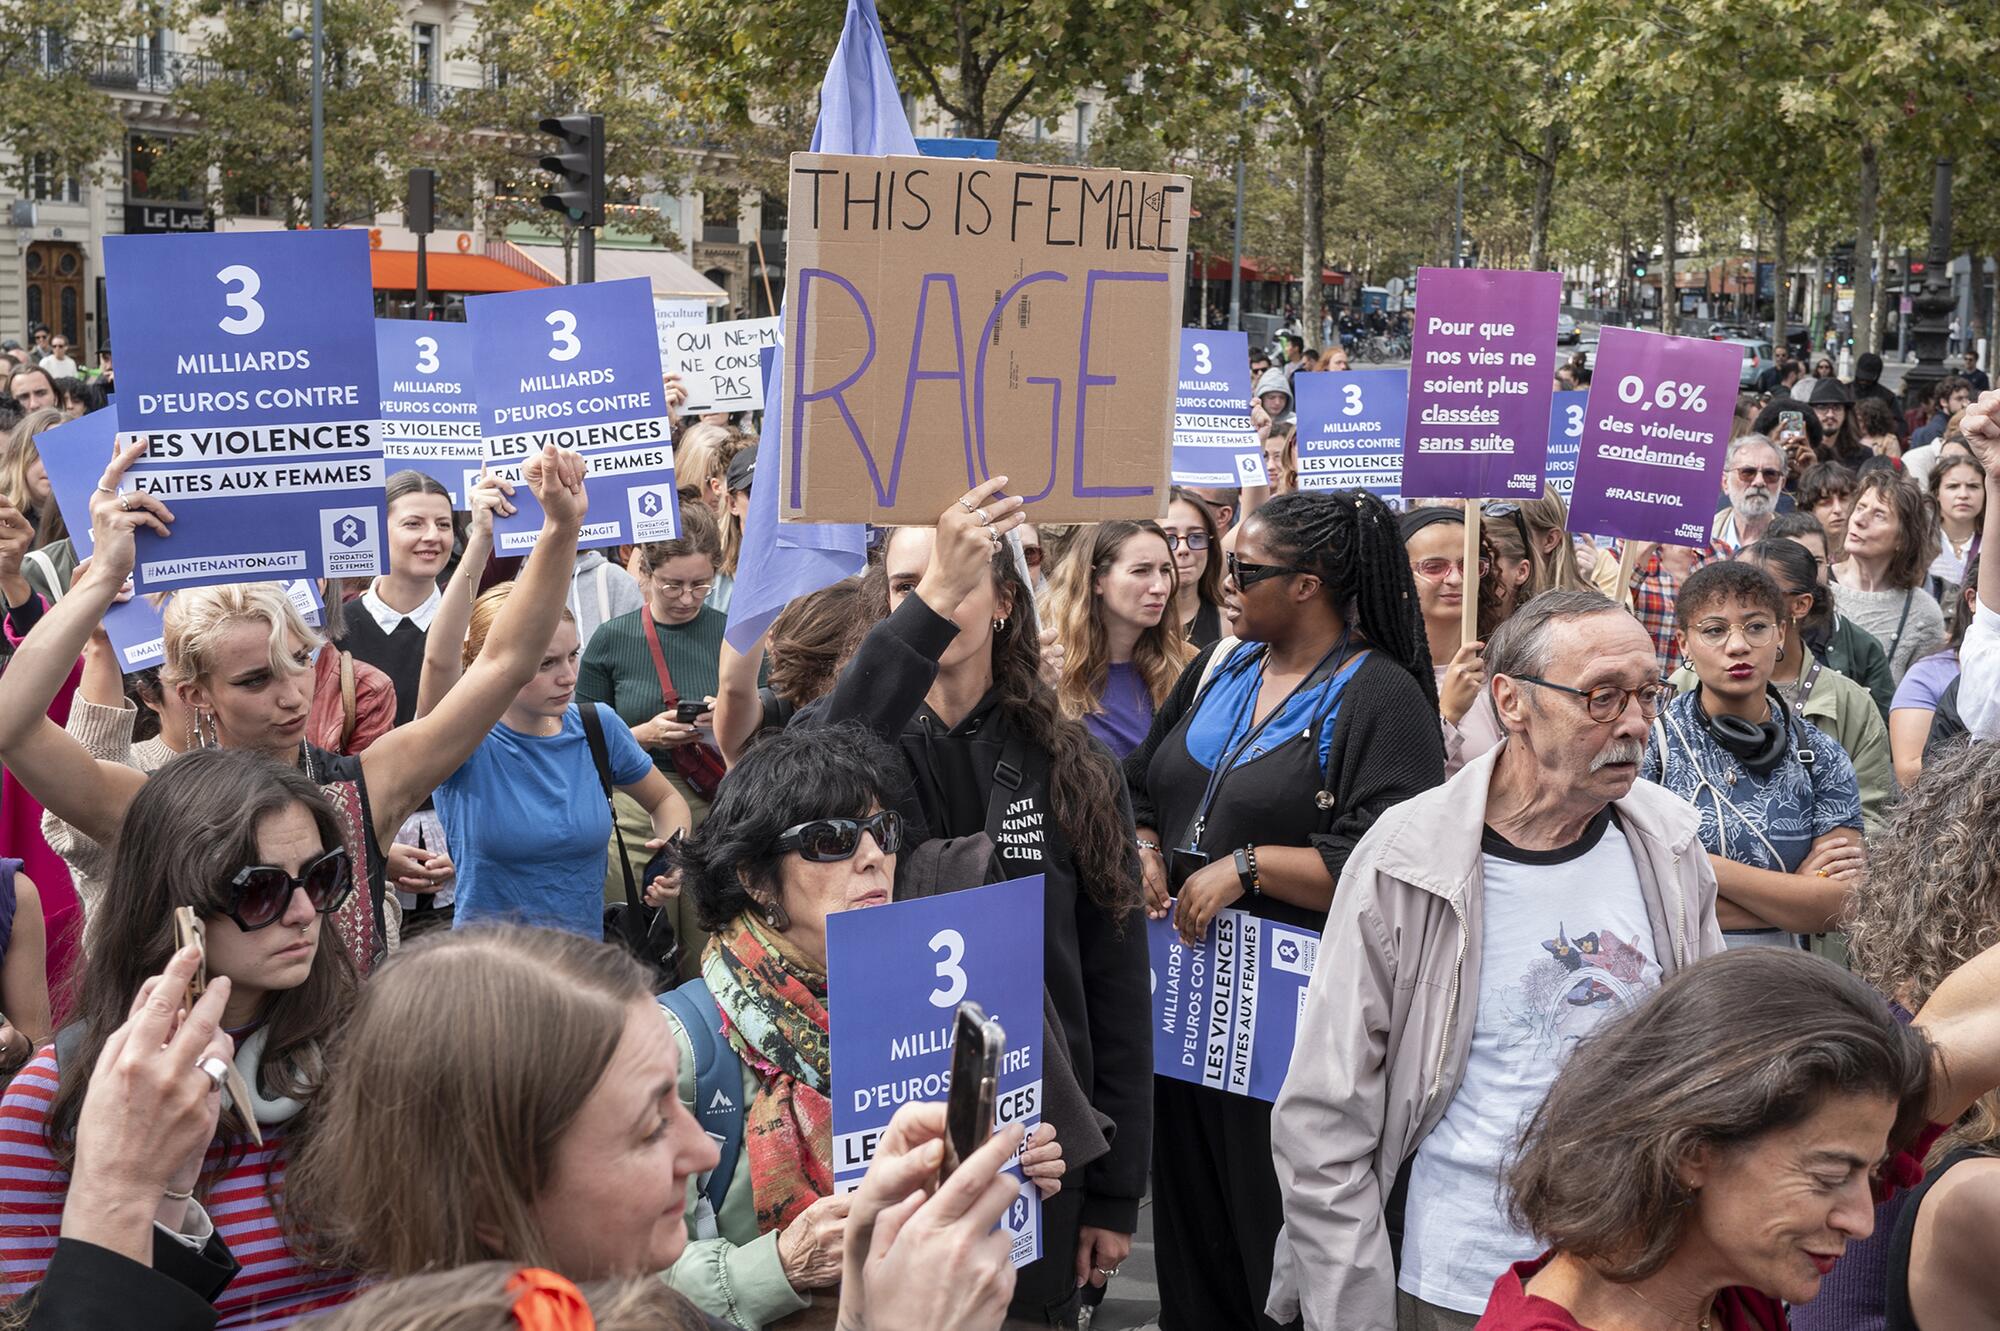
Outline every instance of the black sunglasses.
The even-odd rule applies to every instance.
[[[872,835],[883,854],[894,855],[900,851],[903,835],[903,820],[896,810],[883,810],[865,819],[834,818],[811,821],[788,829],[779,836],[773,846],[780,853],[796,851],[808,862],[827,863],[849,860],[857,851],[863,831]]]
[[[1294,566],[1275,564],[1257,564],[1240,561],[1234,552],[1225,555],[1225,562],[1228,576],[1234,580],[1239,590],[1244,590],[1262,581],[1279,576],[1309,573],[1309,571]]]
[[[246,932],[256,931],[275,923],[285,912],[295,891],[303,891],[316,912],[323,915],[339,909],[353,888],[353,880],[346,848],[337,845],[308,863],[296,878],[276,866],[252,865],[241,868],[228,883],[229,904],[224,913]]]
[[[1536,546],[1531,538],[1525,517],[1519,505],[1509,502],[1487,503],[1483,508],[1483,516],[1487,518],[1510,518],[1521,540],[1525,552],[1531,560]]]

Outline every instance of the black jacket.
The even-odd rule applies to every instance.
[[[1119,1232],[1136,1232],[1138,1206],[1146,1188],[1151,1143],[1153,1062],[1149,956],[1142,916],[1114,922],[1085,895],[1048,803],[1047,755],[1036,750],[1008,803],[1046,831],[1038,870],[1045,878],[1044,977],[1076,1080],[1097,1110],[1116,1126],[1109,1151],[1084,1169],[1082,1224]],[[957,627],[912,594],[865,638],[830,695],[800,713],[797,726],[857,721],[900,748],[912,786],[898,802],[916,840],[983,833],[997,764],[1011,730],[991,694],[956,726],[946,727],[924,701]],[[1030,849],[1015,842],[1007,851],[1016,870]]]
[[[155,1229],[152,1267],[144,1266],[119,1253],[80,1240],[61,1238],[43,1279],[23,1297],[32,1309],[25,1324],[29,1331],[212,1331],[218,1320],[212,1301],[238,1272],[238,1263],[218,1237],[212,1236],[201,1251],[192,1250]]]

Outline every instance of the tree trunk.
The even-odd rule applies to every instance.
[[[1679,299],[1676,284],[1676,258],[1678,227],[1678,199],[1671,189],[1663,194],[1663,207],[1665,230],[1660,313],[1662,333],[1677,334],[1679,326]]]
[[[1875,303],[1874,257],[1879,189],[1878,147],[1873,141],[1864,140],[1860,147],[1853,291],[1853,342],[1859,353],[1868,351],[1873,346]]]
[[[1886,276],[1889,270],[1890,254],[1886,240],[1886,227],[1878,216],[1875,248],[1876,260],[1875,272],[1879,275],[1876,285],[1872,344],[1862,348],[1878,355],[1882,354],[1888,323],[1890,292]]]
[[[1533,171],[1535,186],[1531,224],[1530,247],[1527,266],[1530,271],[1541,271],[1546,267],[1549,230],[1562,135],[1559,127],[1552,125],[1544,128],[1540,155],[1535,161]]]
[[[1315,111],[1305,124],[1305,153],[1302,207],[1302,277],[1301,322],[1306,344],[1312,347],[1320,346],[1323,303],[1322,273],[1325,247],[1324,184],[1326,151],[1324,122]]]
[[[1772,336],[1774,352],[1785,350],[1787,346],[1790,290],[1789,275],[1789,241],[1788,230],[1789,216],[1787,202],[1781,199],[1774,205],[1775,251],[1773,330]]]

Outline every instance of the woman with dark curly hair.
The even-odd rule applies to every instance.
[[[1973,1100],[2000,1082],[2000,957],[1982,953],[1941,984],[1910,1027],[1899,1022],[1869,986],[1827,961],[1795,950],[1759,948],[1710,957],[1667,981],[1647,1003],[1601,1028],[1571,1055],[1528,1127],[1507,1181],[1512,1220],[1548,1245],[1547,1253],[1501,1272],[1477,1331],[1644,1331],[1668,1327],[1734,1331],[1788,1331],[1788,1306],[1811,1305],[1852,1245],[1873,1232],[1875,1202],[1916,1178],[1922,1152]]]
[[[1243,523],[1228,563],[1224,608],[1232,634],[1191,661],[1125,768],[1137,813],[1150,913],[1172,916],[1184,939],[1199,940],[1226,907],[1314,930],[1323,929],[1336,882],[1354,846],[1384,809],[1443,781],[1444,760],[1431,655],[1410,560],[1394,514],[1377,498],[1361,492],[1307,491],[1275,496]],[[1271,1151],[1271,1104],[1161,1076],[1155,1079],[1154,1210],[1165,1329],[1261,1326],[1283,1209]],[[1163,848],[1172,852],[1177,872],[1170,876]]]
[[[1152,1124],[1150,973],[1131,817],[1119,768],[1081,722],[1066,717],[1040,675],[1041,651],[1030,594],[1006,535],[1022,522],[1021,498],[999,498],[1007,478],[994,477],[949,506],[934,528],[896,528],[884,536],[882,562],[869,576],[869,597],[886,616],[864,638],[829,696],[800,715],[796,727],[856,721],[897,748],[910,790],[891,805],[904,816],[912,841],[986,833],[994,841],[1004,878],[1041,874],[1044,880],[1044,979],[1076,1077],[1092,1103],[1116,1125],[1110,1151],[1073,1178],[1043,1211],[1043,1260],[1022,1269],[1013,1315],[1039,1321],[1072,1321],[1082,1282],[1099,1288],[1129,1252],[1145,1181]]]

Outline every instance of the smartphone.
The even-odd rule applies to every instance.
[[[650,858],[639,881],[642,889],[656,878],[668,876],[677,866],[677,852],[685,833],[677,830],[662,848]]]
[[[949,1178],[959,1163],[983,1145],[993,1132],[999,1065],[1005,1046],[1005,1032],[998,1021],[987,1017],[979,1003],[967,1000],[959,1005],[955,1017],[950,1086],[947,1105],[947,1130],[944,1156],[939,1173],[940,1183]]]
[[[676,704],[675,719],[683,723],[693,724],[708,708],[708,704],[701,700],[682,700]]]
[[[1803,414],[1795,410],[1780,411],[1777,423],[1777,433],[1781,436],[1792,433],[1805,434],[1805,426]]]
[[[1177,894],[1186,881],[1196,872],[1208,864],[1211,857],[1204,852],[1182,847],[1174,847],[1167,852],[1167,870],[1170,890]]]
[[[191,945],[197,949],[199,958],[194,976],[190,983],[187,997],[190,1006],[205,993],[206,978],[205,926],[191,906],[181,906],[174,909],[175,943],[176,950]]]

